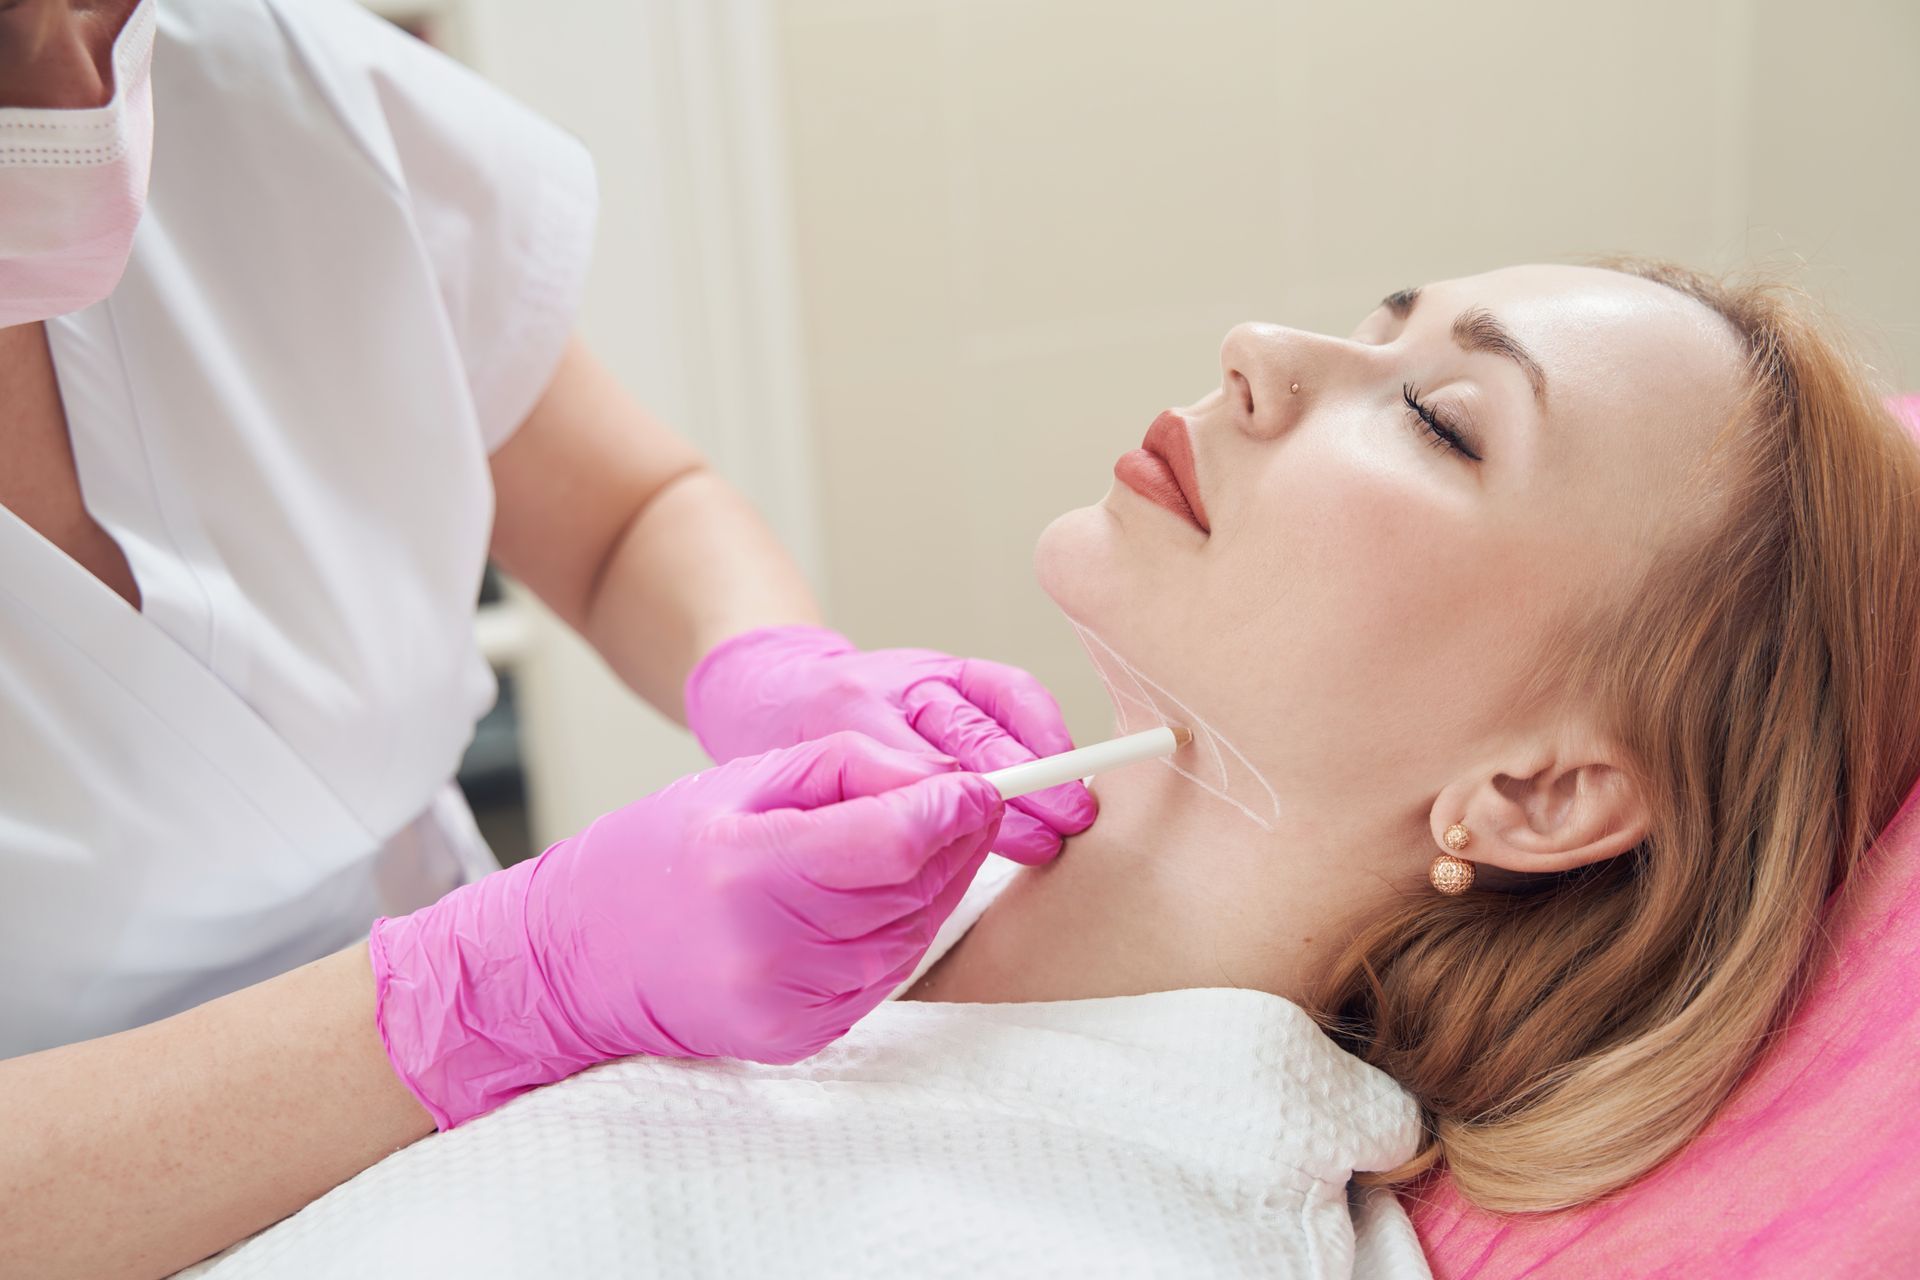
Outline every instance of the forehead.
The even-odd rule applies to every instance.
[[[1545,468],[1595,466],[1604,454],[1630,454],[1648,478],[1684,470],[1716,434],[1737,402],[1744,356],[1732,327],[1709,307],[1665,285],[1602,268],[1529,264],[1436,283],[1422,295],[1446,315],[1475,304],[1492,310],[1538,358],[1550,389],[1537,457]]]
[[[1728,323],[1704,304],[1656,282],[1599,268],[1526,265],[1435,284],[1421,299],[1448,317],[1467,306],[1484,305],[1501,319],[1542,364],[1549,389],[1544,419],[1513,425],[1514,459],[1488,511],[1514,553],[1533,563],[1580,564],[1565,588],[1582,599],[1607,579],[1629,580],[1658,548],[1712,524],[1724,509],[1724,491],[1706,454],[1739,403],[1744,358],[1739,338]]]
[[[1475,305],[1490,308],[1540,360],[1551,388],[1549,421],[1581,423],[1597,414],[1695,418],[1706,412],[1722,417],[1737,392],[1741,362],[1738,340],[1728,324],[1707,306],[1665,285],[1611,270],[1582,266],[1526,265],[1436,283],[1426,291],[1449,312]]]

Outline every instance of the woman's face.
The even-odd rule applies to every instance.
[[[1139,491],[1168,493],[1168,472],[1150,457],[1124,459],[1103,502],[1061,516],[1043,534],[1036,557],[1041,584],[1092,640],[1102,672],[1119,683],[1123,726],[1143,727],[1124,707],[1134,672],[1169,719],[1201,718],[1274,788],[1281,810],[1338,813],[1391,776],[1428,795],[1494,750],[1513,725],[1515,694],[1554,621],[1625,590],[1663,544],[1712,507],[1688,473],[1732,407],[1740,361],[1734,336],[1718,317],[1679,292],[1597,267],[1524,266],[1433,284],[1388,298],[1343,339],[1258,322],[1236,326],[1223,341],[1221,384],[1158,429],[1188,435],[1196,519]],[[1250,779],[1227,788],[1250,800]]]

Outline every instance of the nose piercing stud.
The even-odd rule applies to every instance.
[[[1297,394],[1301,388],[1297,381],[1290,384],[1290,394]]]

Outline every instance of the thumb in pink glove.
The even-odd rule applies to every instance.
[[[486,877],[407,917],[379,919],[370,936],[380,1033],[394,1068],[444,1130],[527,1090],[607,1059],[633,1054],[797,1062],[837,1039],[909,976],[987,855],[1004,807],[990,784],[927,752],[904,753],[850,732],[710,768],[603,817],[534,859]]]
[[[836,632],[819,627],[783,626],[742,633],[715,646],[692,671],[684,688],[688,724],[713,759],[725,760],[850,729],[903,749],[940,752],[981,773],[1069,750],[1073,745],[1056,701],[1032,674],[1005,664],[917,649],[862,651]],[[1030,864],[1048,861],[1060,851],[1063,838],[1089,827],[1098,811],[1085,786],[1075,782],[1011,801],[996,847],[1003,856]]]

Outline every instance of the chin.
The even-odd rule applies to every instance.
[[[1040,534],[1034,553],[1034,570],[1040,587],[1070,619],[1100,631],[1109,620],[1124,616],[1125,604],[1123,546],[1113,515],[1102,503],[1069,511],[1054,519]]]

